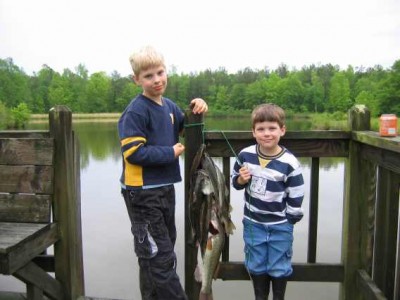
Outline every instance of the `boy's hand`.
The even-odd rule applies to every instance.
[[[180,143],[178,143],[173,146],[174,151],[174,155],[176,159],[178,157],[184,152],[185,148],[184,145]]]
[[[247,184],[249,181],[251,177],[251,174],[249,170],[246,166],[244,166],[239,169],[239,175],[237,179],[238,184],[243,185]]]
[[[200,98],[194,98],[190,103],[193,108],[192,111],[195,114],[199,114],[204,113],[208,111],[208,106],[204,100]]]

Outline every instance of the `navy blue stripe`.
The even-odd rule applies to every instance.
[[[252,219],[261,223],[267,223],[278,222],[286,219],[286,217],[282,217],[270,214],[258,214],[254,212],[251,212],[245,205],[244,210],[244,215]]]
[[[286,197],[285,200],[290,206],[296,208],[300,208],[302,204],[303,198],[304,197],[300,197],[292,198]]]
[[[304,182],[303,178],[301,174],[298,175],[289,177],[288,177],[287,181],[287,185],[291,187],[293,187],[300,186],[304,184]]]
[[[285,186],[283,182],[279,181],[279,182],[268,180],[266,190],[270,191],[271,192],[281,192],[285,191]]]
[[[246,202],[247,202],[253,206],[260,210],[274,212],[279,212],[283,211],[286,207],[286,206],[285,202],[280,203],[278,202],[266,202],[256,198],[248,196],[247,192],[246,195]]]
[[[285,162],[283,162],[279,160],[272,160],[268,165],[268,169],[276,170],[277,171],[283,174],[290,174],[294,170],[292,166],[289,164]]]

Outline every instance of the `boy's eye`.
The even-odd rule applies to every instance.
[[[156,74],[158,74],[158,76],[162,76],[164,74],[164,70],[160,71]]]

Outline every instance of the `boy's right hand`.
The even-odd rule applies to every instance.
[[[179,157],[184,151],[185,149],[184,145],[180,143],[178,143],[173,146],[174,154],[175,158]]]
[[[244,185],[248,183],[251,177],[251,174],[249,169],[244,164],[239,170],[239,175],[237,179],[237,181],[240,185]]]

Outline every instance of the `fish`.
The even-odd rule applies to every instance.
[[[226,185],[225,177],[221,171],[206,151],[206,147],[203,143],[196,154],[191,165],[190,174],[189,209],[189,220],[192,231],[190,242],[193,246],[199,249],[201,256],[201,266],[197,266],[195,272],[195,279],[201,281],[199,300],[212,300],[212,280],[217,276],[220,258],[224,245],[226,236],[233,233],[236,228],[231,219],[230,213],[232,209],[229,202],[229,190]],[[199,275],[199,270],[203,271]]]

